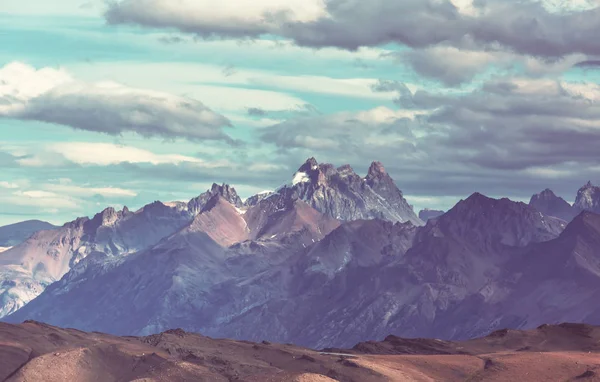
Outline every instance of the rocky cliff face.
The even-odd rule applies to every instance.
[[[376,162],[372,164],[366,177],[361,177],[355,173],[351,167],[347,165],[337,168],[330,164],[320,164],[313,158],[309,158],[294,175],[292,183],[279,189],[278,193],[290,197],[294,196],[304,201],[317,210],[336,219],[347,221],[362,219],[381,219],[396,222],[404,222],[409,221],[416,225],[424,224],[415,214],[411,206],[405,200],[402,193],[388,174],[381,163]]]
[[[579,189],[577,194],[575,204],[574,202],[574,207],[580,211],[585,210],[597,213],[600,213],[600,187],[594,185],[590,182]]]
[[[541,212],[545,215],[559,218],[569,223],[580,212],[579,208],[572,206],[562,198],[557,196],[549,189],[545,189],[545,190],[532,196],[529,205]]]

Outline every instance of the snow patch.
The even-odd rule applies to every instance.
[[[10,250],[12,247],[0,247],[0,253]]]
[[[310,182],[310,178],[306,172],[297,172],[294,176],[293,180],[292,181],[292,185],[297,185],[295,184]]]

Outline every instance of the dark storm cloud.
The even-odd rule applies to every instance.
[[[237,17],[225,17],[217,22],[208,18],[190,16],[185,10],[173,11],[173,7],[182,6],[166,0],[122,0],[111,4],[106,14],[109,23],[117,24],[126,23],[158,28],[172,28],[206,37],[214,36],[229,37],[255,37],[266,34],[273,34],[293,39],[299,45],[314,47],[336,47],[353,50],[363,46],[374,46],[395,42],[415,48],[422,48],[445,44],[459,47],[468,44],[505,49],[527,55],[550,57],[558,57],[575,53],[600,54],[600,41],[597,37],[600,33],[600,8],[582,11],[549,12],[540,1],[529,0],[515,1],[496,0],[476,1],[473,13],[461,13],[450,0],[329,0],[325,2],[326,15],[312,21],[300,21],[290,18],[291,12],[265,12],[261,22],[241,22]],[[196,4],[190,13],[201,11]]]
[[[584,68],[600,68],[600,60],[588,60],[577,63],[575,66],[577,67]]]

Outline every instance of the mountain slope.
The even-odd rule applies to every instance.
[[[12,313],[40,294],[47,286],[58,280],[80,261],[90,255],[98,252],[110,257],[117,257],[141,251],[155,244],[185,227],[194,221],[194,217],[204,209],[207,203],[217,196],[240,207],[242,203],[234,188],[227,185],[219,186],[214,183],[211,189],[186,203],[174,203],[164,204],[158,201],[145,206],[138,211],[132,212],[126,206],[121,212],[109,207],[92,218],[80,218],[57,229],[38,232],[21,244],[0,254],[0,317]],[[230,211],[230,215],[218,217],[217,208],[212,216],[206,214],[201,218],[208,220],[196,222],[195,230],[205,230],[214,235],[219,235],[218,230],[235,231],[227,217],[239,215]],[[224,237],[218,238],[225,243],[246,238],[237,236],[233,232],[219,233]],[[245,224],[242,219],[238,219],[238,224]],[[219,221],[220,228],[213,227]]]
[[[0,247],[13,247],[23,242],[36,232],[44,230],[51,230],[59,227],[57,227],[49,223],[37,220],[31,220],[0,227]]]

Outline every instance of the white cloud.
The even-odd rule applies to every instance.
[[[15,183],[4,181],[0,181],[0,188],[9,189],[15,189],[19,188],[19,185]]]
[[[256,162],[258,163],[254,163],[248,167],[248,170],[252,172],[260,172],[273,171],[285,169],[289,168],[287,166],[274,163],[264,163]]]
[[[210,107],[226,114],[230,120],[236,118],[229,113],[244,111],[251,107],[259,108],[271,111],[284,111],[298,109],[308,102],[289,93],[298,92],[335,95],[355,98],[391,101],[393,95],[373,92],[371,87],[379,80],[375,78],[334,78],[326,76],[306,75],[280,75],[260,70],[237,68],[234,75],[223,74],[223,68],[217,65],[189,63],[128,63],[110,62],[91,65],[80,65],[69,67],[73,72],[95,81],[100,81],[110,78],[134,86],[148,86],[176,94],[183,94],[199,99],[210,100]],[[161,77],[155,74],[161,72]]]
[[[106,197],[134,197],[138,195],[137,192],[131,190],[115,187],[92,187],[78,186],[74,184],[47,184],[42,187],[55,193],[72,195],[74,196],[83,197],[95,195],[100,195]]]
[[[209,36],[213,35],[215,30],[224,35],[241,36],[245,34],[254,35],[259,35],[278,27],[281,21],[308,22],[316,20],[326,15],[324,0],[290,0],[283,2],[279,0],[244,0],[216,2],[209,0],[180,0],[175,2],[166,0],[122,0],[111,5],[106,15],[109,22],[120,23],[127,23],[143,19],[151,24],[155,22],[160,26],[175,24],[179,25],[182,30],[194,30],[197,34]],[[204,27],[198,29],[199,24]]]
[[[199,158],[177,154],[157,154],[150,151],[134,147],[105,143],[78,142],[53,143],[47,147],[50,151],[60,154],[70,161],[82,165],[97,165],[104,166],[122,163],[147,163],[155,165],[164,164],[179,164],[186,163],[195,165],[206,168],[213,168],[226,167],[232,165],[228,160],[221,160],[213,162],[209,162]]]
[[[132,88],[110,81],[91,83],[77,81],[63,70],[48,68],[37,69],[23,63],[13,62],[0,69],[0,117],[35,120],[69,126],[77,129],[116,135],[131,131],[146,137],[157,136],[170,138],[179,137],[195,140],[212,139],[232,141],[222,130],[231,124],[225,117],[214,112],[197,100],[154,91]]]
[[[26,207],[38,207],[44,211],[48,211],[56,209],[61,209],[76,210],[80,209],[81,204],[78,200],[66,195],[59,195],[51,192],[40,190],[31,190],[27,191],[17,191],[10,195],[0,196],[0,201],[7,204]]]

